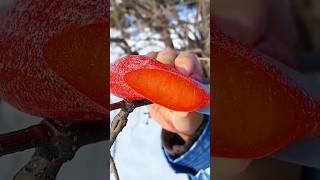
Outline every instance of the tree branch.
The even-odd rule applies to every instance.
[[[108,138],[109,130],[107,126],[109,119],[96,121],[64,121],[66,122],[48,119],[45,119],[40,123],[21,130],[0,135],[0,156],[26,150],[32,148],[36,148],[31,160],[18,172],[14,178],[16,180],[28,179],[33,180],[53,180],[64,163],[72,159],[79,148],[85,145],[109,139]],[[128,115],[137,107],[151,104],[151,102],[147,100],[136,100],[134,101],[121,101],[110,105],[110,110],[121,109],[120,113],[116,117],[112,124],[111,141],[113,143],[117,136],[126,125]],[[116,168],[114,164],[114,169]]]
[[[119,176],[116,166],[114,160],[112,156],[110,156],[110,160],[111,168],[115,176],[115,179],[118,180],[120,179]]]
[[[34,125],[24,129],[0,135],[0,156],[17,152],[22,151],[40,146],[56,136],[78,136],[77,141],[72,144],[78,147],[104,140],[106,140],[109,128],[107,128],[107,122],[109,122],[109,119],[96,121],[69,122],[67,127],[66,123],[63,124],[59,121],[44,119],[40,124]]]
[[[142,100],[130,101],[125,100],[114,104],[112,104],[111,110],[113,107],[113,109],[121,107],[121,109],[119,113],[115,116],[111,124],[110,133],[110,141],[111,147],[118,135],[126,125],[128,119],[127,119],[129,115],[135,108],[146,105],[151,104],[151,102],[147,100]]]
[[[110,133],[110,148],[111,148],[120,132],[121,132],[126,125],[128,121],[128,117],[129,115],[135,108],[146,105],[151,104],[151,102],[147,100],[140,100],[130,101],[124,100],[110,105],[110,109],[113,110],[121,108],[120,112],[115,116],[111,124]],[[119,180],[119,175],[114,161],[112,156],[110,156],[110,164],[114,174],[116,180]]]
[[[0,134],[0,157],[9,154],[37,147],[49,140],[52,137],[56,130],[53,130],[52,123],[47,122],[53,120],[44,119],[40,124],[34,125],[24,129],[13,132],[2,134]],[[79,146],[81,146],[92,143],[97,142],[97,140],[106,140],[103,138],[109,138],[105,135],[107,135],[109,130],[106,126],[109,119],[108,120],[94,121],[95,122],[90,121],[86,121],[75,123],[73,124],[78,124],[79,130],[78,134],[82,133],[81,136],[86,136],[85,139],[81,139]],[[125,107],[125,101],[121,101],[116,103],[110,104],[110,111],[115,110],[120,108]],[[138,107],[146,105],[151,104],[151,102],[147,100],[135,100],[135,101],[130,102],[134,104],[134,107]],[[94,135],[92,130],[96,129],[97,127],[99,133]],[[102,131],[100,128],[105,126]]]
[[[35,152],[30,162],[23,167],[16,175],[14,179],[17,180],[54,180],[64,162],[71,160],[78,149],[83,146],[101,141],[107,140],[109,129],[107,126],[109,119],[96,121],[81,121],[83,122],[75,121],[60,121],[48,119],[44,119],[41,123],[18,131],[0,135],[0,156],[36,147]]]
[[[126,107],[126,103],[131,102],[129,103],[134,104],[134,107],[138,107],[151,104],[152,102],[148,100],[144,100],[144,99],[142,100],[138,100],[128,101],[124,100],[111,104],[110,105],[110,111],[116,110],[117,109],[124,108]]]
[[[0,135],[0,156],[26,150],[27,149],[33,148],[49,139],[48,132],[49,130],[47,126],[43,124],[39,124],[37,125],[31,126],[27,128],[17,131],[5,134]]]

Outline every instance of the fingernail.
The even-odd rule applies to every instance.
[[[184,75],[189,76],[189,75],[186,69],[181,67],[177,67],[178,72],[179,72]]]

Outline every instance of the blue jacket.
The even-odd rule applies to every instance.
[[[208,121],[205,126],[199,137],[193,144],[189,150],[179,157],[177,158],[172,157],[164,147],[162,148],[164,153],[165,157],[172,168],[176,173],[183,173],[187,174],[190,180],[210,180],[210,121]],[[320,170],[315,169],[306,167],[303,167],[302,176],[307,180],[320,180]]]
[[[177,158],[172,157],[164,147],[162,148],[165,156],[169,164],[176,173],[183,173],[187,174],[190,180],[209,180],[210,178],[210,122],[211,121],[207,120],[206,124],[198,139],[195,141],[189,150],[179,157]],[[205,118],[208,119],[210,118]]]

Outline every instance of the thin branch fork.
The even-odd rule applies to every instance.
[[[33,148],[49,139],[49,128],[45,125],[41,123],[36,125],[35,125],[24,129],[9,133],[0,135],[0,156],[17,152],[22,151]]]
[[[127,123],[129,114],[136,108],[142,106],[151,104],[153,102],[151,102],[147,100],[138,100],[130,101],[124,100],[110,105],[110,109],[113,110],[121,108],[120,112],[115,116],[111,124],[110,131],[110,141],[111,147],[118,135],[126,125]]]
[[[110,130],[107,126],[109,122],[109,116],[105,120],[95,121],[60,121],[49,119],[45,119],[40,123],[17,131],[4,134],[0,134],[0,156],[26,150],[32,148],[36,148],[31,160],[20,170],[18,172],[14,178],[16,180],[28,179],[29,180],[54,180],[61,167],[64,163],[72,159],[79,148],[85,145],[109,139],[108,134],[110,134]],[[118,115],[118,120],[114,121],[113,129],[117,129],[118,133],[114,131],[111,133],[112,143],[125,125],[129,114],[134,108],[149,104],[152,102],[145,100],[137,100],[135,101],[121,101],[110,105],[110,110],[121,109],[120,113],[125,111],[125,115]],[[119,118],[124,119],[125,121],[120,120]],[[118,122],[116,127],[115,122]]]
[[[120,112],[116,115],[111,123],[110,132],[110,148],[113,145],[117,137],[126,125],[128,121],[128,117],[129,115],[135,108],[146,105],[151,104],[151,102],[147,100],[140,100],[130,101],[124,100],[110,105],[110,107],[111,111],[117,109],[121,108]],[[110,158],[110,164],[112,171],[114,174],[116,180],[120,180],[116,165],[112,156]]]
[[[0,157],[9,154],[37,147],[51,139],[54,136],[58,136],[62,134],[78,135],[78,142],[77,146],[81,146],[92,143],[108,139],[109,129],[107,127],[109,119],[97,121],[67,122],[62,122],[49,119],[44,119],[41,123],[16,131],[4,134],[0,134]],[[121,101],[110,105],[110,111],[114,110],[119,109],[126,106],[125,101]],[[135,101],[131,101],[135,107],[143,106],[152,102],[145,100],[137,100]]]
[[[60,121],[48,119],[44,119],[41,123],[18,131],[0,135],[0,156],[33,148],[36,148],[31,160],[21,169],[18,172],[14,178],[16,180],[54,180],[57,174],[64,163],[72,159],[79,148],[86,145],[106,140],[109,132],[109,128],[107,128],[108,120],[90,121],[84,121],[80,122],[72,121]]]
[[[78,139],[76,143],[77,146],[80,147],[84,145],[93,143],[107,139],[108,130],[107,125],[108,120],[91,121],[75,122],[69,122],[67,126],[66,123],[62,124],[58,121],[49,119],[45,119],[40,123],[21,130],[4,134],[0,134],[0,156],[26,150],[37,147],[45,143],[53,137],[56,136],[70,136],[77,135]]]

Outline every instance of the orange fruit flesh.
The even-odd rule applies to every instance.
[[[214,76],[214,84],[213,88],[214,96],[213,104],[214,110],[214,123],[211,123],[213,145],[212,150],[214,156],[218,156],[240,158],[258,158],[263,157],[300,138],[305,135],[305,124],[308,116],[301,111],[303,102],[299,97],[292,98],[293,90],[292,92],[277,81],[269,76],[251,61],[239,56],[235,57],[228,54],[230,53],[222,48],[213,53],[214,64],[213,68]]]
[[[174,74],[164,70],[154,69],[139,69],[127,73],[124,77],[125,82],[132,88],[147,99],[153,102],[166,107],[173,110],[180,111],[193,111],[205,104],[207,100],[202,90],[198,88],[196,84],[192,83],[191,81],[186,78],[183,78]]]
[[[92,24],[79,28],[70,30],[67,32],[59,35],[47,43],[44,51],[45,53],[46,60],[49,65],[55,72],[72,86],[95,102],[107,108],[108,99],[107,86],[107,58],[109,50],[107,49],[108,45],[107,32],[107,24]]]

